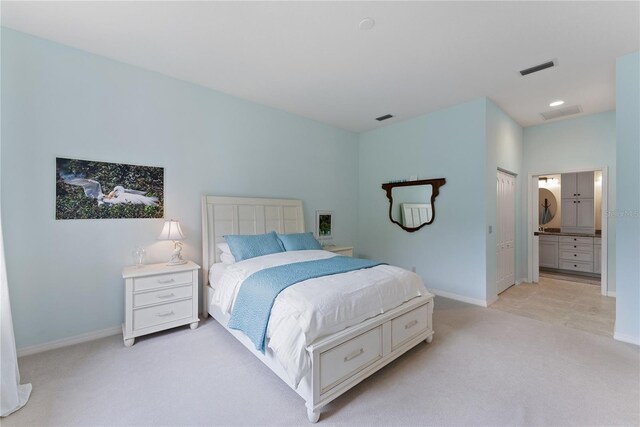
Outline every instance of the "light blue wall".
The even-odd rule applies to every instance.
[[[608,198],[609,210],[616,206],[616,111],[605,112],[524,128],[524,175],[546,174],[580,170],[597,170],[605,166],[609,167]],[[612,217],[603,217],[603,221],[608,220],[608,291],[616,291],[616,274],[615,270],[616,256],[616,220]],[[526,226],[524,222],[522,231],[526,237]]]
[[[486,198],[485,191],[486,120],[487,99],[481,98],[473,101],[359,135],[358,237],[356,247],[359,254],[408,268],[415,266],[428,287],[482,301],[486,298]],[[414,233],[406,232],[388,220],[388,201],[380,185],[390,180],[407,179],[412,175],[418,175],[420,179],[445,177],[447,181],[435,202],[436,217],[433,223]]]
[[[616,326],[615,337],[640,344],[640,141],[640,53],[637,52],[617,59],[616,68],[616,84],[617,170],[617,202],[614,209],[617,225],[617,240],[616,249],[618,254],[616,266],[617,282]]]
[[[526,276],[527,261],[526,256],[526,218],[523,218],[523,212],[527,212],[523,204],[526,199],[522,194],[526,194],[526,177],[522,176],[523,154],[523,128],[504,112],[493,102],[487,99],[487,151],[486,162],[487,226],[492,226],[493,232],[487,234],[486,246],[487,262],[486,282],[488,299],[496,297],[497,263],[496,255],[497,235],[497,193],[496,189],[497,169],[500,168],[516,175],[515,214],[515,280],[518,281]]]
[[[16,337],[19,348],[117,326],[123,321],[123,282],[120,275],[123,266],[131,263],[131,250],[140,243],[148,248],[148,261],[163,261],[170,253],[170,243],[154,241],[162,228],[162,220],[95,220],[55,221],[55,156],[165,167],[165,216],[180,220],[186,235],[185,256],[199,263],[201,259],[200,196],[204,194],[296,198],[305,202],[305,220],[308,231],[314,228],[316,210],[335,211],[335,243],[348,245],[356,240],[357,135],[303,118],[17,32],[2,29],[2,144],[1,148],[2,216]]]

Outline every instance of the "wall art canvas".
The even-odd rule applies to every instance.
[[[319,239],[330,239],[332,236],[332,220],[333,212],[329,211],[316,211],[316,233]]]
[[[56,219],[102,219],[125,218],[164,218],[164,168],[63,158],[56,158]]]

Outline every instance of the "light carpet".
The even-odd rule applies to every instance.
[[[324,408],[319,425],[638,425],[640,421],[640,357],[638,347],[604,337],[503,312],[437,298],[434,316],[434,343],[420,345]],[[23,381],[33,383],[32,398],[25,407],[1,421],[3,426],[78,425],[309,425],[303,400],[290,389],[216,322],[210,319],[195,330],[184,327],[138,339],[133,347],[125,348],[120,337],[116,336],[21,358],[19,362]]]

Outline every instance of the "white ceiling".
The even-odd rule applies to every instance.
[[[365,131],[487,95],[524,127],[544,122],[539,113],[550,109],[549,102],[559,98],[566,101],[564,107],[580,103],[585,115],[615,108],[615,58],[640,49],[640,2],[222,2],[1,2],[1,13],[4,26],[198,84],[353,131]],[[560,66],[522,78],[517,71],[556,57]],[[368,16],[377,22],[371,31],[358,30],[358,22]],[[395,118],[379,124],[373,118],[390,112]]]

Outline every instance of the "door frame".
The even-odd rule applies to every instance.
[[[608,166],[587,168],[571,169],[558,172],[532,173],[528,175],[527,231],[528,253],[528,281],[532,283],[539,281],[539,236],[534,236],[534,232],[538,231],[538,191],[533,191],[538,189],[538,177],[546,175],[583,172],[598,171],[602,172],[601,217],[601,295],[615,297],[615,292],[608,291],[608,207]]]

